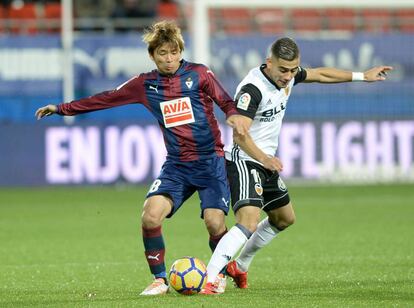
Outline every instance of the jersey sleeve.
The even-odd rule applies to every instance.
[[[115,90],[106,91],[84,98],[67,103],[64,103],[57,105],[58,111],[57,113],[61,115],[75,115],[94,111],[101,110],[133,103],[139,103],[143,101],[143,95],[145,94],[144,83],[140,76],[136,76],[114,89]]]
[[[238,114],[235,106],[234,101],[226,91],[221,84],[217,79],[211,70],[204,66],[205,85],[204,89],[206,94],[214,100],[214,101],[226,115],[227,118],[232,115]]]
[[[295,85],[302,82],[306,80],[307,74],[306,70],[304,68],[300,67],[298,68],[298,72],[295,77],[294,85]]]
[[[259,105],[262,99],[262,95],[259,89],[253,84],[249,83],[250,84],[243,85],[239,91],[236,96],[236,103],[237,111],[241,114],[250,118],[253,119],[255,115]]]

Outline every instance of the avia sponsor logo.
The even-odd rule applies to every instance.
[[[191,101],[189,97],[181,98],[160,103],[161,111],[162,112],[165,126],[167,128],[178,126],[195,122],[195,120],[192,108]]]
[[[264,111],[261,115],[260,122],[271,122],[275,120],[277,115],[282,111],[283,111],[286,109],[285,105],[281,104],[271,109]]]

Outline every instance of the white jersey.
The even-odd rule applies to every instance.
[[[294,85],[306,79],[306,71],[300,67],[297,75],[289,83],[286,88],[279,89],[273,81],[265,75],[264,71],[266,64],[251,70],[237,87],[235,99],[239,113],[249,117],[253,120],[249,132],[256,145],[265,153],[269,155],[274,156],[278,147],[278,140],[288,100]],[[226,159],[234,161],[239,160],[249,160],[259,163],[248,155],[236,144],[232,142],[225,145],[225,153]]]

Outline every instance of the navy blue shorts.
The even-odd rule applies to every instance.
[[[216,157],[203,160],[185,162],[168,159],[163,165],[161,172],[157,179],[153,182],[147,194],[147,198],[156,195],[164,195],[173,200],[173,208],[167,218],[171,217],[192,194],[197,191],[200,199],[201,217],[203,218],[204,209],[211,208],[220,209],[227,215],[229,209],[230,191],[228,182],[224,157]]]

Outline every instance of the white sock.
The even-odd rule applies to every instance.
[[[271,242],[273,238],[275,238],[280,231],[269,223],[268,216],[259,223],[257,228],[250,238],[245,244],[236,260],[239,269],[244,272],[248,271],[248,269],[257,251]]]
[[[216,247],[207,267],[207,282],[215,283],[214,282],[217,276],[221,270],[234,256],[241,247],[246,243],[247,239],[246,235],[241,231],[239,227],[233,226],[221,239]]]

